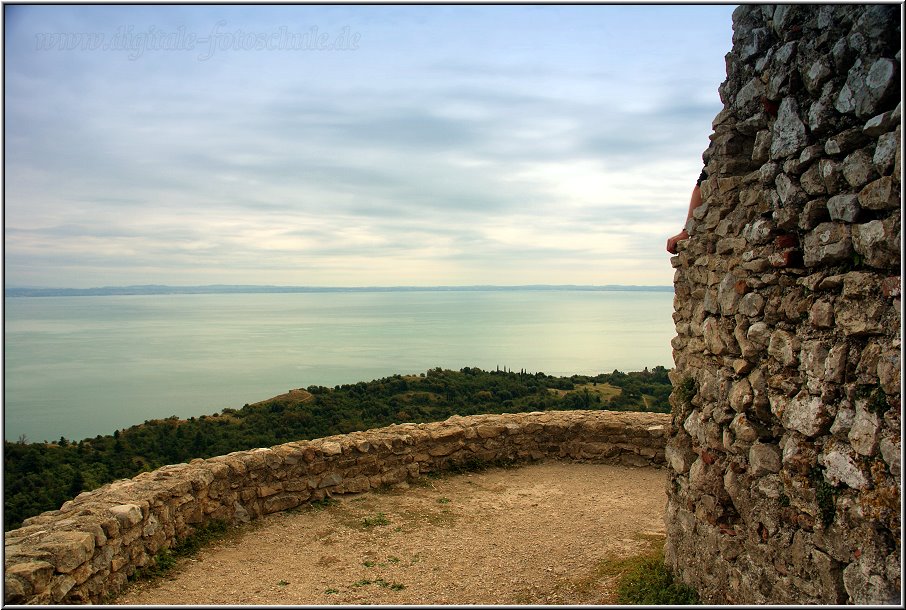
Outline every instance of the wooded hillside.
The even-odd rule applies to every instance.
[[[304,439],[310,439],[400,423],[438,421],[454,415],[577,409],[601,409],[670,412],[667,398],[671,390],[666,368],[658,366],[649,371],[626,373],[616,371],[595,376],[552,377],[539,372],[486,371],[468,367],[455,371],[436,368],[419,375],[401,375],[329,388],[317,385],[293,390],[268,400],[185,420],[172,416],[76,442],[63,438],[51,443],[4,442],[4,530],[17,528],[25,518],[59,506],[82,491],[91,490],[113,480],[125,478],[169,464]]]

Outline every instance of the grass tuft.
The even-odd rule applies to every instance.
[[[371,517],[364,517],[362,520],[362,526],[366,528],[377,526],[389,525],[390,521],[389,520],[384,513],[380,512],[375,515]]]
[[[694,589],[676,581],[664,562],[663,552],[659,551],[655,556],[644,556],[631,559],[619,581],[617,592],[618,604],[649,605],[687,605],[699,603],[698,596]]]
[[[613,582],[616,586],[616,598],[608,599],[602,603],[629,605],[678,605],[699,604],[699,599],[695,590],[679,582],[675,582],[672,574],[664,563],[664,536],[640,534],[640,538],[648,542],[650,548],[642,554],[628,557],[608,558],[598,565],[595,576],[580,586],[587,588],[602,580]]]

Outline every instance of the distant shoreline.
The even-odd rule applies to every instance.
[[[527,285],[509,286],[487,285],[455,286],[408,286],[328,287],[302,286],[245,285],[219,285],[181,286],[157,285],[111,286],[89,288],[43,288],[11,287],[5,289],[5,296],[10,298],[23,297],[50,297],[144,295],[213,294],[313,293],[376,292],[431,292],[454,291],[614,291],[651,292],[673,292],[674,286],[596,285]]]

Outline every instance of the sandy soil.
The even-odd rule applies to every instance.
[[[310,506],[269,516],[244,527],[189,559],[182,560],[177,572],[163,581],[138,583],[115,600],[120,604],[252,604],[271,605],[336,604],[614,604],[613,585],[598,569],[605,560],[639,554],[664,535],[665,471],[563,462],[548,462],[520,467],[433,478],[386,492],[341,496],[328,506]]]

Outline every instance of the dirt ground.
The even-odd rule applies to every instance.
[[[176,572],[161,581],[137,583],[116,600],[117,604],[286,605],[345,604],[614,604],[614,584],[601,574],[601,562],[642,553],[664,537],[664,522],[666,473],[662,470],[560,462],[546,462],[515,468],[496,468],[474,473],[429,478],[385,492],[339,496],[326,506],[313,505],[269,516],[241,528],[191,558],[182,560]]]

